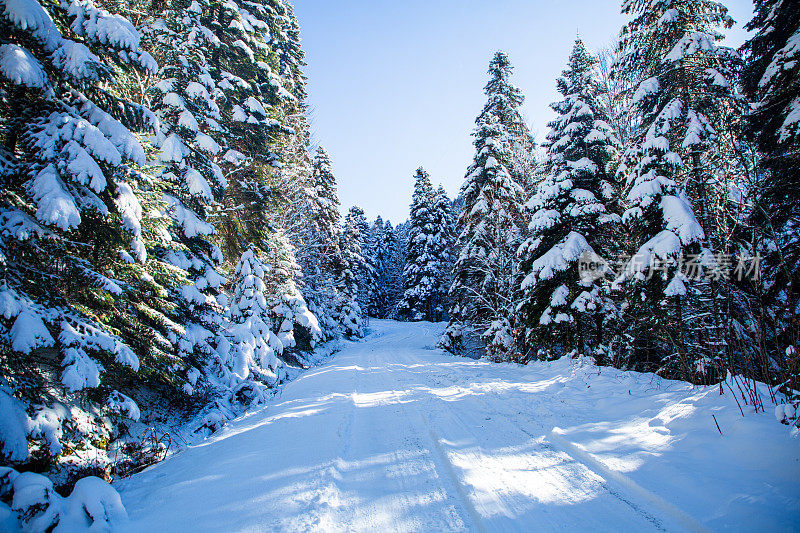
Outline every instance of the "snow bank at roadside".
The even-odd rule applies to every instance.
[[[640,487],[660,501],[681,509],[711,529],[760,530],[770,523],[770,530],[794,531],[800,521],[800,443],[775,418],[766,385],[759,388],[767,412],[756,412],[739,393],[736,386],[696,386],[680,381],[667,380],[654,375],[596,366],[587,362],[565,358],[552,362],[537,362],[524,367],[512,364],[493,365],[477,363],[470,387],[486,391],[486,387],[508,390],[507,407],[537,422],[555,444],[563,444],[566,452],[596,463],[598,473],[605,478],[608,471],[616,473],[618,484]]]

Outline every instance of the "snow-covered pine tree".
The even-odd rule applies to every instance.
[[[211,8],[206,0],[194,0],[190,5],[168,4],[162,12],[152,11],[153,17],[144,28],[145,44],[161,62],[162,66],[156,83],[150,89],[150,105],[160,120],[160,129],[157,139],[160,146],[156,159],[160,167],[160,178],[165,186],[166,217],[171,219],[170,237],[155,252],[156,257],[170,267],[184,271],[191,283],[185,283],[180,292],[171,295],[186,331],[178,341],[179,352],[188,365],[184,370],[193,376],[198,368],[212,380],[223,372],[225,353],[221,357],[216,347],[221,342],[219,305],[227,305],[226,296],[218,294],[226,280],[219,270],[223,259],[221,251],[211,240],[216,232],[209,220],[212,207],[222,199],[226,181],[216,160],[226,142],[218,100],[223,96],[212,74],[217,72],[209,63],[208,55],[219,42],[200,19]],[[186,390],[193,393],[208,383],[192,379]]]
[[[382,217],[378,216],[370,229],[372,248],[372,254],[374,273],[374,282],[371,288],[369,305],[367,310],[368,316],[378,318],[386,318],[391,310],[390,300],[392,277],[392,250],[395,245],[393,231],[389,222],[384,223]]]
[[[114,76],[121,71],[155,72],[158,68],[152,57],[140,49],[140,36],[130,22],[87,1],[63,3],[18,2],[0,2],[0,117],[2,144],[0,159],[0,349],[4,353],[0,396],[21,398],[29,407],[14,419],[24,422],[19,431],[2,434],[5,459],[16,462],[29,458],[29,438],[40,451],[39,468],[55,458],[68,463],[76,448],[93,449],[90,439],[111,436],[111,429],[95,407],[115,393],[101,385],[101,376],[113,376],[113,383],[127,383],[148,375],[153,381],[170,379],[157,371],[168,368],[172,347],[167,338],[178,330],[168,318],[172,305],[163,298],[178,282],[175,277],[163,274],[147,252],[159,237],[159,224],[151,215],[162,203],[154,178],[143,172],[147,154],[132,131],[153,132],[156,120],[151,112],[120,97]],[[131,399],[129,417],[139,411]]]
[[[525,100],[521,90],[512,84],[510,80],[513,68],[506,53],[499,51],[494,55],[489,68],[490,80],[484,89],[488,99],[481,115],[491,114],[495,115],[508,134],[508,148],[510,155],[508,169],[512,177],[525,191],[527,196],[533,193],[535,182],[535,171],[536,163],[534,157],[536,147],[533,137],[518,110]]]
[[[392,229],[394,246],[391,250],[391,284],[390,301],[392,302],[391,309],[389,316],[395,319],[398,315],[398,306],[404,295],[404,284],[403,273],[405,268],[406,260],[405,256],[408,246],[408,229],[409,221],[404,221]]]
[[[359,211],[352,208],[345,219],[344,228],[340,236],[341,268],[336,279],[337,297],[335,311],[341,333],[348,338],[362,337],[364,333],[363,313],[359,303],[360,288],[359,283],[361,279],[360,273],[364,272],[367,266],[362,253]]]
[[[313,180],[313,166],[311,150],[311,137],[307,114],[306,76],[302,73],[306,65],[304,52],[300,44],[299,25],[289,2],[274,3],[275,16],[269,18],[271,40],[270,45],[276,58],[276,70],[280,78],[282,87],[292,98],[284,96],[279,107],[283,123],[294,131],[280,136],[276,150],[281,163],[276,185],[282,195],[281,209],[274,214],[277,226],[283,228],[295,247],[298,260],[303,264],[308,262],[304,255],[312,250],[305,246],[304,239],[308,225],[307,214],[315,200],[315,184]]]
[[[404,295],[398,307],[399,313],[411,320],[433,320],[436,289],[438,285],[436,262],[437,258],[432,255],[431,245],[435,229],[433,209],[434,193],[429,174],[421,167],[416,170],[414,177],[415,183],[410,212],[407,249],[405,254],[406,260],[403,273],[404,285]]]
[[[246,397],[246,404],[259,403],[267,398],[268,388],[278,383],[285,375],[283,364],[279,357],[283,353],[284,344],[273,331],[274,309],[275,302],[269,300],[273,291],[266,286],[273,267],[264,263],[256,246],[251,244],[239,259],[234,274],[231,306],[232,332],[233,339],[238,345],[231,352],[232,356],[228,362],[230,373],[226,377],[230,382],[225,385],[231,396]]]
[[[353,206],[350,209],[346,218],[351,222],[356,229],[363,262],[357,273],[358,283],[358,302],[363,314],[362,317],[367,317],[366,312],[369,305],[370,297],[375,281],[374,258],[373,254],[374,248],[371,238],[370,227],[362,208],[358,206]]]
[[[518,299],[519,275],[515,253],[521,242],[523,221],[522,210],[523,190],[513,179],[506,165],[511,161],[507,133],[494,114],[486,113],[478,117],[475,138],[476,155],[461,189],[464,205],[459,219],[460,233],[458,240],[459,256],[455,262],[453,283],[449,292],[451,303],[449,323],[439,346],[455,353],[472,349],[472,334],[480,335],[487,354],[496,359],[506,359],[513,356],[515,348],[514,316]]]
[[[490,80],[483,89],[488,99],[476,121],[475,142],[476,154],[460,191],[461,210],[458,221],[458,257],[455,262],[452,285],[449,292],[450,302],[449,324],[440,342],[440,346],[455,353],[472,348],[472,334],[479,334],[489,356],[500,359],[511,357],[515,350],[515,315],[519,291],[519,270],[515,254],[522,240],[525,229],[522,205],[526,193],[510,172],[515,163],[512,147],[520,138],[519,128],[524,125],[517,110],[523,99],[519,89],[510,84],[511,65],[505,53],[497,52],[490,63]]]
[[[433,232],[432,237],[429,241],[430,253],[435,259],[436,281],[433,299],[433,314],[430,320],[437,321],[447,320],[449,307],[448,294],[452,281],[456,254],[454,250],[456,238],[455,231],[455,222],[453,210],[453,204],[442,185],[440,185],[434,194],[432,206]]]
[[[635,248],[616,284],[623,288],[630,343],[627,363],[638,368],[659,369],[690,379],[699,376],[709,378],[719,371],[720,358],[725,358],[718,305],[718,287],[708,273],[715,269],[715,227],[709,207],[714,185],[712,158],[718,148],[718,124],[728,118],[736,101],[731,89],[737,54],[732,50],[716,44],[723,38],[717,29],[730,27],[733,22],[722,3],[708,0],[625,0],[622,11],[633,18],[622,30],[615,76],[639,80],[631,101],[641,120],[639,132],[625,152],[620,170],[627,184],[623,221],[635,240]],[[685,321],[688,316],[695,318],[689,326]]]
[[[547,136],[547,158],[544,164],[544,177],[526,207],[530,214],[528,239],[520,248],[521,269],[525,277],[521,285],[524,294],[519,320],[525,328],[526,351],[532,356],[557,357],[573,351],[586,354],[603,342],[602,327],[611,310],[602,271],[597,278],[592,272],[581,271],[579,261],[587,260],[602,264],[600,258],[613,259],[611,224],[620,222],[609,205],[614,191],[608,165],[616,150],[617,143],[598,100],[599,87],[594,72],[597,61],[585,48],[581,40],[577,38],[570,55],[568,65],[556,83],[563,99],[550,105],[558,116],[548,124],[551,129]]]
[[[210,37],[216,44],[209,53],[216,68],[213,73],[218,90],[225,152],[219,161],[228,182],[224,200],[224,210],[214,221],[220,232],[221,244],[226,256],[238,257],[249,242],[259,242],[278,226],[273,220],[280,204],[285,199],[280,188],[280,163],[277,151],[280,138],[293,132],[283,123],[283,106],[286,101],[294,102],[294,96],[283,88],[281,78],[277,73],[280,61],[272,47],[274,29],[285,24],[285,7],[280,0],[257,3],[239,0],[215,2],[202,6],[201,22],[212,33]]]
[[[269,272],[265,279],[266,291],[272,319],[272,329],[277,335],[284,349],[294,352],[312,350],[319,341],[323,339],[322,331],[315,315],[311,313],[297,283],[302,277],[300,265],[296,261],[293,246],[281,230],[270,234],[265,244],[266,250],[263,255],[270,266]]]
[[[751,132],[762,155],[760,165],[765,171],[757,186],[751,223],[769,244],[763,247],[764,259],[761,273],[767,277],[765,285],[768,289],[761,297],[767,306],[773,307],[765,316],[767,322],[775,321],[774,332],[779,364],[784,369],[800,367],[796,358],[800,351],[800,335],[797,328],[800,297],[800,9],[791,0],[757,0],[755,15],[746,27],[756,32],[743,47],[747,59],[740,79],[746,94],[755,104],[748,118]],[[793,346],[794,361],[783,360],[786,346]],[[792,388],[799,389],[800,382],[795,369]]]
[[[271,33],[270,47],[278,58],[277,72],[283,81],[283,86],[294,98],[293,106],[295,111],[305,112],[307,93],[306,87],[307,79],[304,73],[304,69],[306,65],[304,52],[302,48],[300,34],[300,27],[291,3],[287,1],[271,0],[273,9],[278,16],[272,18]]]
[[[302,269],[304,280],[303,292],[313,313],[317,316],[325,338],[332,338],[338,331],[337,297],[336,281],[339,277],[343,268],[342,255],[340,246],[342,231],[340,223],[339,202],[335,179],[330,158],[322,146],[317,148],[313,163],[311,183],[306,189],[306,200],[302,214],[306,222],[300,234],[301,248],[297,256]]]
[[[773,214],[783,218],[797,220],[800,206],[800,12],[795,3],[788,0],[756,0],[755,18],[747,24],[747,29],[757,32],[742,47],[747,56],[741,80],[748,97],[756,104],[749,117],[750,124],[763,156],[762,165],[770,171],[770,179],[762,195],[762,202],[775,203],[775,208],[770,207]],[[778,225],[784,220],[777,220]]]

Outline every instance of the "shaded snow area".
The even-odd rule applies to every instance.
[[[433,348],[442,332],[443,324],[373,321],[371,334],[361,342],[346,343],[338,356],[289,383],[267,407],[235,421],[204,442],[115,485],[129,516],[129,531],[378,531],[603,531],[692,530],[791,531],[800,524],[800,445],[771,414],[741,413],[730,393],[720,396],[718,387],[701,388],[644,374],[619,371],[570,360],[519,366],[453,357]]]

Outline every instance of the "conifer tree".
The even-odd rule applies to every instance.
[[[513,179],[505,163],[510,161],[507,132],[492,113],[478,118],[475,136],[476,156],[468,171],[461,193],[464,204],[459,220],[461,231],[458,240],[459,256],[455,262],[453,283],[449,292],[451,300],[450,321],[440,344],[444,348],[454,352],[470,349],[472,333],[480,336],[489,355],[499,360],[512,356],[515,346],[514,315],[518,297],[519,274],[515,254],[522,237],[522,189]]]
[[[352,224],[356,230],[357,238],[361,253],[362,263],[356,273],[358,284],[358,300],[359,306],[365,317],[369,304],[370,296],[375,284],[374,253],[374,248],[371,236],[370,227],[362,208],[358,206],[354,206],[350,208],[347,216],[348,222]]]
[[[278,357],[283,353],[284,345],[273,331],[272,302],[269,301],[270,292],[265,281],[268,277],[272,268],[263,262],[255,245],[251,244],[240,258],[235,270],[231,306],[231,318],[236,325],[234,337],[239,345],[230,362],[230,369],[235,379],[240,382],[245,382],[252,374],[257,381],[269,385],[277,383],[284,375],[283,365]],[[263,388],[258,388],[258,393],[264,394]],[[230,387],[236,389],[240,387]]]
[[[370,229],[371,234],[373,266],[375,274],[373,285],[371,289],[368,313],[369,317],[387,318],[393,307],[392,301],[393,267],[392,263],[394,259],[393,254],[396,244],[394,233],[390,221],[383,222],[382,216],[378,216]]]
[[[414,175],[415,183],[410,212],[408,242],[406,253],[406,261],[403,274],[404,282],[404,294],[398,308],[400,313],[412,320],[433,320],[436,291],[438,285],[436,261],[432,248],[435,227],[434,216],[434,192],[428,173],[420,166]]]
[[[430,244],[431,255],[435,258],[436,285],[433,294],[433,314],[430,320],[435,321],[446,320],[449,308],[448,293],[453,278],[452,274],[455,262],[456,254],[454,250],[456,241],[453,203],[448,196],[442,185],[440,185],[434,195],[432,206],[433,224],[433,234]]]
[[[391,251],[391,279],[392,279],[390,296],[392,304],[391,316],[394,318],[398,317],[398,308],[404,294],[404,278],[403,274],[406,263],[406,253],[408,246],[408,229],[409,221],[405,221],[392,229],[394,246]]]
[[[167,264],[186,272],[189,281],[173,299],[180,302],[181,322],[189,327],[179,344],[183,356],[194,367],[205,368],[208,362],[197,358],[198,353],[213,359],[218,355],[208,342],[211,334],[218,334],[218,313],[212,307],[225,279],[218,271],[223,259],[220,249],[211,240],[216,231],[209,218],[212,205],[222,199],[226,181],[220,168],[215,161],[225,142],[218,101],[222,93],[213,77],[207,54],[217,44],[212,34],[205,29],[200,18],[210,5],[204,0],[192,2],[185,10],[175,4],[152,20],[145,28],[145,44],[163,62],[158,81],[150,90],[151,96],[150,105],[159,118],[160,128],[158,139],[160,146],[157,158],[165,188],[166,214],[172,219],[171,242],[157,250],[157,256]],[[198,337],[192,334],[199,331],[204,333]],[[217,360],[210,367],[221,365]]]
[[[747,29],[757,32],[743,47],[747,60],[742,75],[742,83],[747,94],[756,104],[748,119],[763,156],[762,165],[770,171],[771,178],[768,183],[768,188],[762,194],[762,201],[777,205],[773,214],[787,218],[797,218],[800,190],[800,45],[800,12],[795,4],[787,0],[755,0],[755,17],[747,25]]]
[[[491,77],[484,89],[488,99],[479,118],[491,114],[497,118],[508,134],[508,150],[510,155],[508,164],[508,168],[512,177],[528,194],[532,194],[535,183],[535,161],[533,157],[536,147],[533,137],[518,110],[524,101],[521,90],[509,82],[513,68],[506,53],[498,50],[490,63],[489,72]]]
[[[95,450],[85,427],[63,431],[70,417],[91,421],[100,432],[111,432],[108,421],[88,412],[115,393],[104,386],[107,375],[112,383],[150,379],[172,387],[169,377],[174,349],[171,340],[181,328],[171,320],[173,304],[165,298],[170,290],[179,289],[183,277],[164,271],[150,253],[162,237],[157,212],[164,208],[157,178],[146,171],[147,152],[133,132],[154,133],[157,120],[148,110],[121,97],[117,79],[119,72],[153,73],[158,69],[154,59],[140,48],[140,35],[128,20],[98,7],[91,2],[46,3],[31,0],[21,3],[4,3],[0,9],[0,121],[2,125],[0,159],[0,347],[4,356],[4,389],[43,410],[56,401],[69,402],[74,410],[53,411],[46,434],[35,419],[27,426],[32,442],[38,442],[46,465],[48,453],[67,462],[76,446]],[[29,456],[26,438],[9,459],[22,462]],[[39,362],[52,359],[57,372],[42,371]]]
[[[330,338],[335,335],[338,328],[335,309],[337,297],[336,282],[343,268],[342,255],[340,245],[342,230],[340,223],[339,202],[335,180],[330,159],[324,148],[319,146],[313,161],[311,184],[305,188],[307,201],[304,205],[302,216],[306,221],[298,239],[301,243],[298,258],[304,278],[303,292],[313,313],[317,316],[325,338]]]
[[[778,357],[782,359],[787,346],[794,346],[792,354],[800,354],[800,337],[794,324],[799,323],[797,307],[800,300],[800,166],[800,12],[795,3],[787,0],[756,0],[755,17],[745,26],[756,34],[742,47],[747,57],[741,80],[746,94],[754,104],[748,118],[749,128],[761,154],[762,179],[752,187],[756,192],[750,223],[767,244],[757,251],[764,254],[762,273],[766,278],[763,294],[757,295],[770,310],[766,321],[776,323],[771,329],[776,335]],[[782,361],[777,366],[800,368],[796,362]],[[795,370],[794,389],[799,385]],[[787,302],[776,307],[775,302]]]
[[[620,220],[609,206],[614,191],[608,169],[609,162],[615,151],[616,141],[598,100],[599,89],[594,70],[597,60],[587,52],[581,40],[577,39],[570,55],[567,68],[557,82],[558,90],[565,98],[551,105],[558,117],[549,123],[551,129],[547,136],[547,155],[544,176],[526,207],[530,214],[529,237],[520,249],[521,269],[525,277],[521,285],[524,295],[519,317],[526,330],[525,334],[528,350],[538,349],[542,352],[560,348],[561,353],[549,353],[553,357],[574,350],[585,354],[587,345],[598,346],[602,341],[602,324],[609,311],[609,300],[604,291],[602,272],[598,278],[579,269],[579,260],[591,261],[611,257],[609,224]]]
[[[285,198],[280,183],[280,158],[278,152],[280,141],[291,131],[283,121],[283,108],[286,101],[293,102],[294,96],[283,88],[281,78],[278,74],[279,60],[272,48],[274,28],[280,28],[285,22],[285,5],[278,0],[262,3],[235,0],[227,2],[211,2],[201,5],[200,28],[214,43],[209,53],[210,61],[215,67],[212,75],[219,91],[218,98],[224,152],[219,162],[228,182],[223,203],[224,209],[215,220],[223,252],[235,258],[246,248],[248,242],[259,242],[278,229],[274,215]]]
[[[519,291],[519,273],[515,253],[522,241],[524,230],[522,208],[525,192],[512,174],[514,158],[512,148],[520,139],[520,129],[525,126],[516,110],[523,100],[519,89],[510,84],[511,65],[505,53],[497,52],[489,65],[490,80],[484,88],[487,102],[476,120],[475,141],[476,154],[460,191],[461,212],[458,221],[458,257],[455,262],[452,285],[449,292],[450,302],[449,323],[439,345],[453,352],[471,349],[473,333],[479,335],[487,353],[498,360],[510,357],[515,353],[515,315]]]
[[[634,239],[633,255],[616,284],[624,287],[633,344],[629,349],[630,364],[663,360],[668,372],[679,372],[685,377],[714,375],[724,354],[717,297],[719,288],[706,274],[715,268],[715,233],[710,206],[714,184],[712,158],[719,148],[717,132],[736,104],[732,91],[736,52],[716,44],[723,38],[717,29],[730,27],[733,22],[722,3],[704,0],[625,0],[622,11],[633,18],[622,31],[616,75],[639,80],[631,100],[641,118],[640,131],[626,151],[620,171],[627,184],[623,220]],[[686,314],[706,317],[686,327],[683,319]],[[687,277],[685,265],[690,263],[696,267]]]
[[[362,254],[359,218],[359,210],[351,209],[346,218],[340,240],[341,260],[341,266],[336,283],[337,293],[336,314],[341,333],[348,338],[362,337],[364,333],[363,313],[359,303],[360,285],[359,287],[360,275],[366,268],[366,263]]]
[[[309,309],[300,289],[298,282],[302,277],[300,265],[296,261],[293,247],[282,231],[276,231],[266,239],[264,256],[270,267],[265,283],[272,320],[272,329],[277,335],[284,349],[288,350],[298,347],[298,340],[303,343],[302,348],[308,350],[314,348],[323,337],[317,318]]]

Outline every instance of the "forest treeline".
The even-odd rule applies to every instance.
[[[92,471],[108,478],[128,474],[163,454],[170,428],[180,426],[201,438],[269,397],[333,339],[363,337],[368,317],[449,322],[440,346],[455,353],[519,362],[583,355],[602,363],[707,384],[740,375],[738,395],[748,403],[759,402],[754,379],[771,385],[773,393],[797,401],[800,186],[800,12],[790,0],[757,0],[751,39],[737,52],[720,42],[733,23],[722,3],[706,0],[624,0],[622,10],[628,17],[617,48],[595,55],[578,38],[557,85],[560,94],[545,141],[538,147],[519,111],[524,96],[512,83],[509,56],[499,51],[490,62],[485,104],[475,122],[475,155],[458,196],[451,200],[421,167],[416,172],[409,220],[395,226],[379,217],[370,224],[361,208],[353,207],[342,217],[331,160],[323,147],[312,147],[299,25],[288,0],[63,1],[0,0],[0,450],[7,464],[51,475],[63,487]]]

